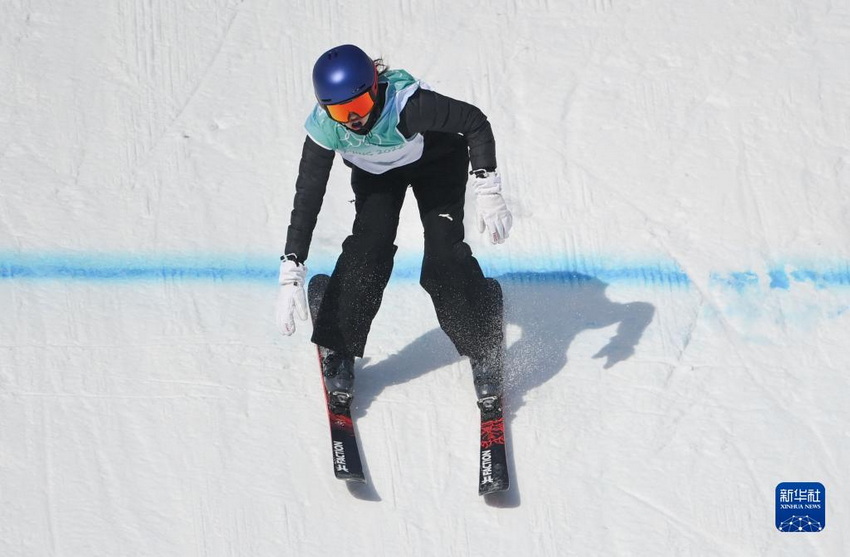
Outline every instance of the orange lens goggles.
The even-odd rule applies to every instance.
[[[350,120],[364,117],[370,113],[375,104],[371,91],[367,91],[349,101],[343,103],[331,105],[325,105],[324,107],[332,119],[338,122],[343,123],[349,122]]]

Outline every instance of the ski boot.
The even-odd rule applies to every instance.
[[[322,369],[325,386],[328,394],[328,404],[335,408],[345,408],[349,406],[353,395],[354,373],[354,357],[341,352],[321,347],[322,359]]]
[[[470,358],[473,374],[473,380],[478,400],[478,405],[481,410],[489,412],[500,410],[503,378],[502,367],[502,360],[499,354],[494,356],[479,358]]]

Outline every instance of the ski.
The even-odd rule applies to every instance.
[[[479,481],[479,495],[508,490],[510,484],[507,463],[504,420],[502,410],[502,396],[491,396],[479,400],[479,405],[481,417],[480,436]]]
[[[324,376],[322,383],[330,426],[332,459],[335,477],[347,481],[365,483],[366,481],[364,473],[350,408],[352,400],[351,395],[344,393],[329,393],[324,385]],[[326,288],[330,277],[324,274],[319,274],[312,277],[308,285],[308,302],[311,315],[314,324]],[[323,368],[323,352],[321,347],[316,346],[319,363],[320,374]]]
[[[503,413],[501,389],[500,385],[499,394],[484,396],[477,401],[480,411],[480,443],[479,466],[479,495],[484,495],[509,489],[510,481],[507,460],[505,427]],[[493,292],[494,302],[493,310],[498,318],[494,326],[503,327],[503,298],[501,286],[495,279],[487,278],[488,282]],[[500,383],[503,383],[504,348],[503,343],[496,348],[499,352],[495,359],[498,363]]]
[[[479,493],[483,495],[508,490],[510,483],[507,460],[505,428],[501,394],[481,398],[478,402],[480,413]],[[366,482],[353,421],[350,410],[352,399],[347,393],[328,393],[322,380],[331,433],[332,461],[336,478],[356,482]],[[328,275],[320,274],[311,278],[308,287],[309,308],[314,322],[320,306],[324,292],[330,278]],[[494,279],[488,279],[497,297],[497,312],[502,312],[501,287]],[[323,367],[323,349],[317,345],[317,353],[320,371]],[[502,326],[501,316],[497,322]]]

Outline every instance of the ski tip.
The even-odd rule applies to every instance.
[[[317,286],[322,287],[330,280],[330,276],[326,274],[316,274],[311,277],[308,283],[308,290],[317,288]]]
[[[355,473],[337,473],[336,476],[337,479],[345,481],[352,484],[366,484],[367,481],[364,475]]]

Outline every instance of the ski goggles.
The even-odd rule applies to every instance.
[[[353,119],[358,119],[367,116],[375,106],[375,100],[371,89],[350,100],[343,103],[328,105],[323,105],[329,116],[338,123],[346,123]]]

